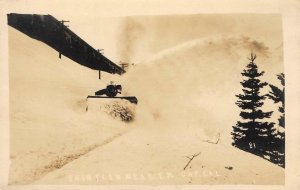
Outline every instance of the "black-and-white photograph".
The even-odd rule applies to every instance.
[[[49,12],[25,11],[11,10],[5,13],[7,31],[9,115],[9,160],[8,185],[156,185],[285,185],[286,175],[286,128],[290,127],[286,119],[285,103],[288,99],[285,91],[286,79],[290,76],[286,72],[284,29],[284,17],[278,13],[173,13],[163,14],[109,15],[97,14],[95,7],[101,7],[101,1],[95,1],[89,6],[92,12],[80,12],[68,10],[65,14],[50,7]],[[61,6],[68,6],[69,1],[61,1]],[[85,1],[80,1],[77,6],[84,5]]]

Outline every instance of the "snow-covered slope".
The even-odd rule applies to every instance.
[[[86,112],[86,96],[105,86],[109,81],[104,80],[98,81],[98,73],[73,62],[64,56],[60,61],[57,52],[41,42],[34,40],[14,29],[9,28],[9,56],[10,114],[10,149],[11,164],[9,182],[11,184],[22,184],[31,182],[51,171],[58,168],[81,155],[123,133],[126,129],[121,122],[114,120],[104,113],[100,112]],[[94,100],[93,105],[98,104]]]
[[[14,184],[35,181],[34,184],[254,184],[284,184],[284,170],[279,167],[251,154],[241,151],[230,146],[230,132],[238,117],[238,111],[234,106],[235,94],[239,92],[240,72],[247,63],[247,57],[251,49],[258,54],[258,62],[262,69],[269,71],[264,78],[269,81],[276,81],[275,73],[282,71],[281,57],[272,56],[272,51],[281,51],[269,49],[263,44],[247,38],[211,37],[185,43],[156,55],[152,58],[131,68],[123,77],[110,76],[105,78],[122,83],[125,94],[137,96],[139,103],[136,109],[136,120],[127,127],[122,127],[121,123],[108,117],[101,112],[93,111],[86,113],[84,97],[109,81],[98,81],[96,73],[74,63],[66,58],[58,61],[56,52],[39,42],[33,40],[10,28],[10,74],[11,152],[12,162],[10,182]],[[189,165],[186,170],[183,170],[191,155],[200,153]],[[134,129],[125,134],[127,129]]]

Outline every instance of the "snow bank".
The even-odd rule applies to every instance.
[[[58,58],[58,53],[46,45],[38,41],[34,40],[14,29],[9,28],[9,63],[10,107],[10,151],[11,163],[9,181],[10,184],[24,184],[29,183],[39,178],[47,173],[59,168],[71,161],[123,134],[129,128],[125,128],[124,123],[114,119],[103,112],[97,111],[86,112],[87,103],[86,100],[87,95],[92,94],[100,88],[105,87],[109,81],[105,80],[98,80],[98,73],[73,62],[66,57]]]

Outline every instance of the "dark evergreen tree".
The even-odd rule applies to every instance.
[[[269,87],[270,85],[271,90],[267,96],[275,102],[273,103],[278,103],[282,104],[278,107],[278,111],[282,114],[281,115],[278,120],[278,124],[282,129],[277,130],[275,134],[273,149],[274,149],[272,162],[273,162],[283,167],[285,167],[285,133],[284,129],[285,127],[285,99],[284,94],[285,96],[285,77],[283,73],[280,74],[276,77],[280,80],[282,87],[282,89],[270,84]]]
[[[266,156],[270,156],[269,153],[271,152],[272,140],[272,136],[274,123],[270,123],[262,120],[271,117],[272,112],[265,112],[260,109],[264,104],[264,101],[267,95],[261,95],[260,90],[268,84],[265,82],[261,82],[259,78],[265,73],[263,71],[259,72],[257,66],[255,62],[256,56],[251,52],[250,62],[242,72],[241,75],[247,78],[241,82],[243,93],[235,96],[238,98],[236,104],[241,110],[240,115],[243,120],[238,122],[233,128],[232,137],[233,141],[232,145],[243,150],[253,153],[262,157]]]
[[[271,90],[267,96],[275,102],[273,103],[281,103],[281,106],[279,106],[278,111],[282,114],[278,120],[279,122],[279,126],[283,127],[284,129],[285,125],[285,100],[284,96],[285,92],[285,77],[283,73],[280,74],[276,77],[280,80],[282,87],[283,85],[282,89],[279,88],[275,86],[270,84],[269,87],[270,85]]]

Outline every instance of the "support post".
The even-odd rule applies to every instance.
[[[101,79],[101,70],[99,70],[99,79]]]

